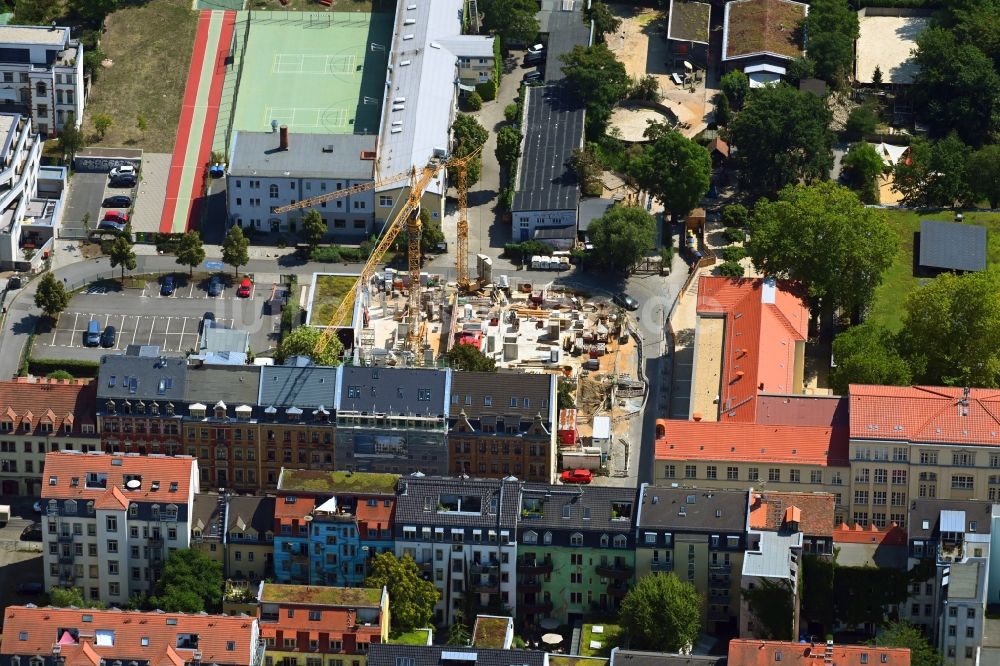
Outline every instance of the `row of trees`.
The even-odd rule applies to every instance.
[[[898,333],[872,322],[848,329],[834,339],[833,352],[838,365],[831,377],[831,387],[843,394],[851,383],[906,385],[913,383],[934,385],[1000,387],[1000,349],[992,342],[1000,339],[1000,270],[992,269],[984,272],[957,275],[949,273],[940,275],[919,289],[910,291],[905,302],[902,327]]]
[[[975,150],[964,142],[957,133],[953,133],[933,143],[919,137],[913,140],[906,160],[899,161],[894,168],[894,186],[903,196],[903,203],[911,206],[948,207],[959,205],[972,205],[985,200],[994,208],[1000,206],[1000,145],[990,144]]]

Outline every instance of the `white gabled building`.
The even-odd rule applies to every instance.
[[[81,588],[84,598],[122,606],[134,593],[149,593],[162,573],[166,561],[175,549],[190,547],[192,503],[199,488],[198,460],[187,456],[87,453],[64,451],[46,455],[42,486],[42,519],[44,571],[46,590],[58,586]]]
[[[79,128],[83,117],[85,90],[83,70],[83,48],[79,41],[71,38],[70,28],[54,26],[26,26],[0,25],[0,111],[21,113],[31,117],[39,133],[47,137],[56,135],[67,123],[72,122]]]

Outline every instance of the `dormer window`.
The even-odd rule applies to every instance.
[[[53,424],[50,422],[42,422],[40,425],[40,431],[43,433],[53,433]]]
[[[116,403],[112,400],[108,400],[106,404],[106,409],[108,413],[112,414],[116,414]]]
[[[12,421],[6,419],[0,422],[0,432],[9,432],[13,431],[14,426]]]
[[[140,401],[136,405],[136,412],[137,414],[144,415],[146,411],[146,407],[145,403]]]
[[[158,403],[154,402],[150,404],[149,409],[149,413],[154,416],[159,415],[159,407]]]
[[[191,417],[196,418],[205,418],[206,412],[206,406],[200,403],[195,403],[190,406],[189,409]]]
[[[215,405],[214,409],[215,419],[225,419],[227,416],[227,408],[225,404],[221,401]]]
[[[132,403],[127,400],[123,402],[123,413],[126,414],[132,414]]]
[[[166,413],[169,416],[173,416],[175,412],[175,409],[173,403],[167,403],[165,407]]]
[[[73,424],[68,422],[64,424],[63,429],[63,433],[66,434],[71,434],[73,429]]]
[[[22,431],[26,433],[30,432],[32,425],[30,420],[26,419],[26,420],[22,421]]]

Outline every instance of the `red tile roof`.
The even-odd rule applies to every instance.
[[[709,276],[702,276],[699,283],[697,311],[700,316],[722,315],[726,318],[720,402],[720,421],[754,422],[756,412],[757,392],[790,393],[793,389],[795,374],[795,343],[807,339],[809,311],[801,289],[792,282],[755,279],[737,279]]]
[[[13,380],[0,382],[0,424],[9,422],[9,431],[37,436],[47,434],[41,430],[42,423],[51,424],[53,433],[62,433],[66,423],[72,426],[72,434],[78,435],[82,433],[81,426],[85,424],[94,425],[96,421],[96,383],[83,380],[60,380],[31,377],[20,377]],[[24,424],[28,424],[29,429],[25,431]]]
[[[755,493],[750,509],[750,524],[751,528],[778,531],[791,522],[797,522],[800,531],[809,536],[819,536],[828,537],[833,535],[834,531],[835,497],[830,493],[787,492],[768,491]]]
[[[849,427],[848,409],[848,401],[846,396],[807,395],[770,395],[760,394],[757,399],[756,422],[760,424],[777,425],[822,426]]]
[[[194,634],[198,636],[197,648],[204,664],[249,665],[251,661],[255,618],[212,615],[108,610],[40,608],[10,605],[4,612],[2,654],[50,656],[55,643],[59,642],[68,666],[99,666],[101,659],[128,661],[150,661],[151,666],[165,666],[192,661],[196,648],[178,648],[178,634]],[[103,635],[111,645],[96,644],[96,631],[111,632]]]
[[[118,488],[129,501],[161,501],[176,504],[188,504],[189,494],[198,490],[197,460],[188,456],[179,456],[88,453],[63,451],[47,453],[45,460],[45,469],[42,481],[42,499],[55,499],[101,500],[111,488]],[[126,489],[125,476],[140,478],[141,486],[135,490]],[[88,484],[89,474],[105,475],[105,481],[101,484]]]
[[[910,650],[906,648],[892,648],[858,645],[830,645],[822,643],[801,643],[743,639],[730,640],[728,655],[729,663],[735,666],[773,666],[779,662],[783,666],[823,666],[827,650],[831,652],[832,659],[831,663],[837,666],[854,666],[862,664],[861,654],[867,654],[866,662],[872,665],[910,666]]]
[[[918,386],[902,387],[863,385],[850,385],[849,390],[850,432],[851,439],[867,439],[1000,446],[1000,389],[970,389],[967,398],[962,388]]]
[[[834,531],[833,538],[835,543],[871,544],[880,545],[905,545],[907,541],[907,532],[894,523],[884,530],[880,530],[873,524],[868,527],[857,525],[852,527],[842,522]]]
[[[275,504],[275,509],[274,516],[276,524],[292,524],[293,520],[297,519],[301,522],[303,518],[311,513],[316,505],[315,499],[311,497],[307,497],[286,496],[284,497],[279,497]],[[294,501],[287,501],[290,499]]]
[[[387,500],[380,498],[375,501],[375,506],[370,506],[365,499],[358,499],[355,514],[361,533],[361,538],[380,538],[380,533],[376,532],[368,533],[375,530],[390,529],[396,500],[388,500],[390,506],[385,506]]]
[[[750,461],[809,465],[848,466],[848,442],[847,429],[809,426],[778,426],[733,422],[707,422],[659,419],[657,423],[658,430],[662,429],[665,435],[656,441],[656,460],[695,460]]]

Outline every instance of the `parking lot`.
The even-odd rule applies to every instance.
[[[66,209],[63,219],[61,237],[82,238],[87,235],[83,223],[84,216],[89,214],[89,231],[96,230],[104,214],[109,210],[123,210],[130,212],[127,208],[104,209],[101,205],[108,196],[125,195],[131,197],[134,205],[137,188],[109,187],[107,173],[78,172],[73,175]]]
[[[58,359],[97,360],[104,354],[122,352],[131,344],[159,346],[164,355],[178,356],[197,350],[202,322],[207,314],[213,317],[218,326],[249,331],[251,350],[255,353],[266,351],[277,342],[280,323],[280,309],[271,298],[279,291],[270,284],[254,286],[248,298],[237,297],[235,284],[225,286],[219,297],[208,296],[207,280],[197,279],[188,282],[187,276],[175,276],[178,282],[173,295],[160,295],[160,281],[149,281],[143,289],[122,289],[117,281],[106,281],[94,284],[74,296],[67,309],[63,311],[52,329],[36,335],[33,352],[35,358]],[[101,332],[109,325],[117,329],[114,347],[87,347],[84,343],[84,336],[91,319],[98,321]]]

